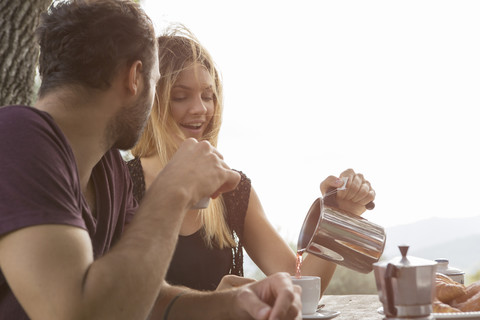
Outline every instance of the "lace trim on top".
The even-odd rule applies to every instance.
[[[140,203],[140,201],[143,197],[146,191],[146,186],[144,178],[143,169],[139,158],[135,157],[135,158],[127,162],[127,166],[130,172],[131,179],[133,183],[133,194],[138,203]]]

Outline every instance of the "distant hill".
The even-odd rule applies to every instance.
[[[451,266],[459,268],[467,272],[472,272],[480,270],[480,216],[468,218],[448,219],[436,218],[424,220],[415,223],[392,227],[386,229],[387,235],[387,242],[382,259],[387,260],[400,255],[397,245],[406,244],[410,246],[408,254],[414,256],[433,260],[439,258],[448,258]]]

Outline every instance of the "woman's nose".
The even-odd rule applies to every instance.
[[[197,96],[193,101],[190,109],[190,113],[195,114],[202,114],[206,112],[207,110],[206,106],[201,96]]]

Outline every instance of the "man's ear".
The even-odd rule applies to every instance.
[[[141,80],[142,81],[143,81],[142,72],[142,68],[143,66],[141,61],[137,60],[131,64],[128,75],[127,84],[128,91],[133,95],[136,95],[138,92]]]

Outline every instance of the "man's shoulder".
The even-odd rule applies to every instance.
[[[4,129],[9,129],[12,127],[18,132],[19,129],[23,130],[28,128],[34,123],[41,124],[53,123],[53,119],[46,113],[35,108],[30,106],[20,105],[13,105],[9,106],[0,107],[0,126]]]
[[[0,114],[2,118],[14,115],[27,116],[32,116],[39,115],[43,112],[31,106],[23,105],[7,105],[9,106],[4,106],[0,107]]]
[[[37,167],[42,163],[49,166],[53,165],[53,160],[63,163],[65,159],[73,160],[73,154],[66,139],[61,130],[49,114],[33,107],[23,106],[8,106],[0,108],[0,150],[10,150],[1,157],[0,166],[4,166],[8,167],[20,161],[26,166],[32,166]]]

